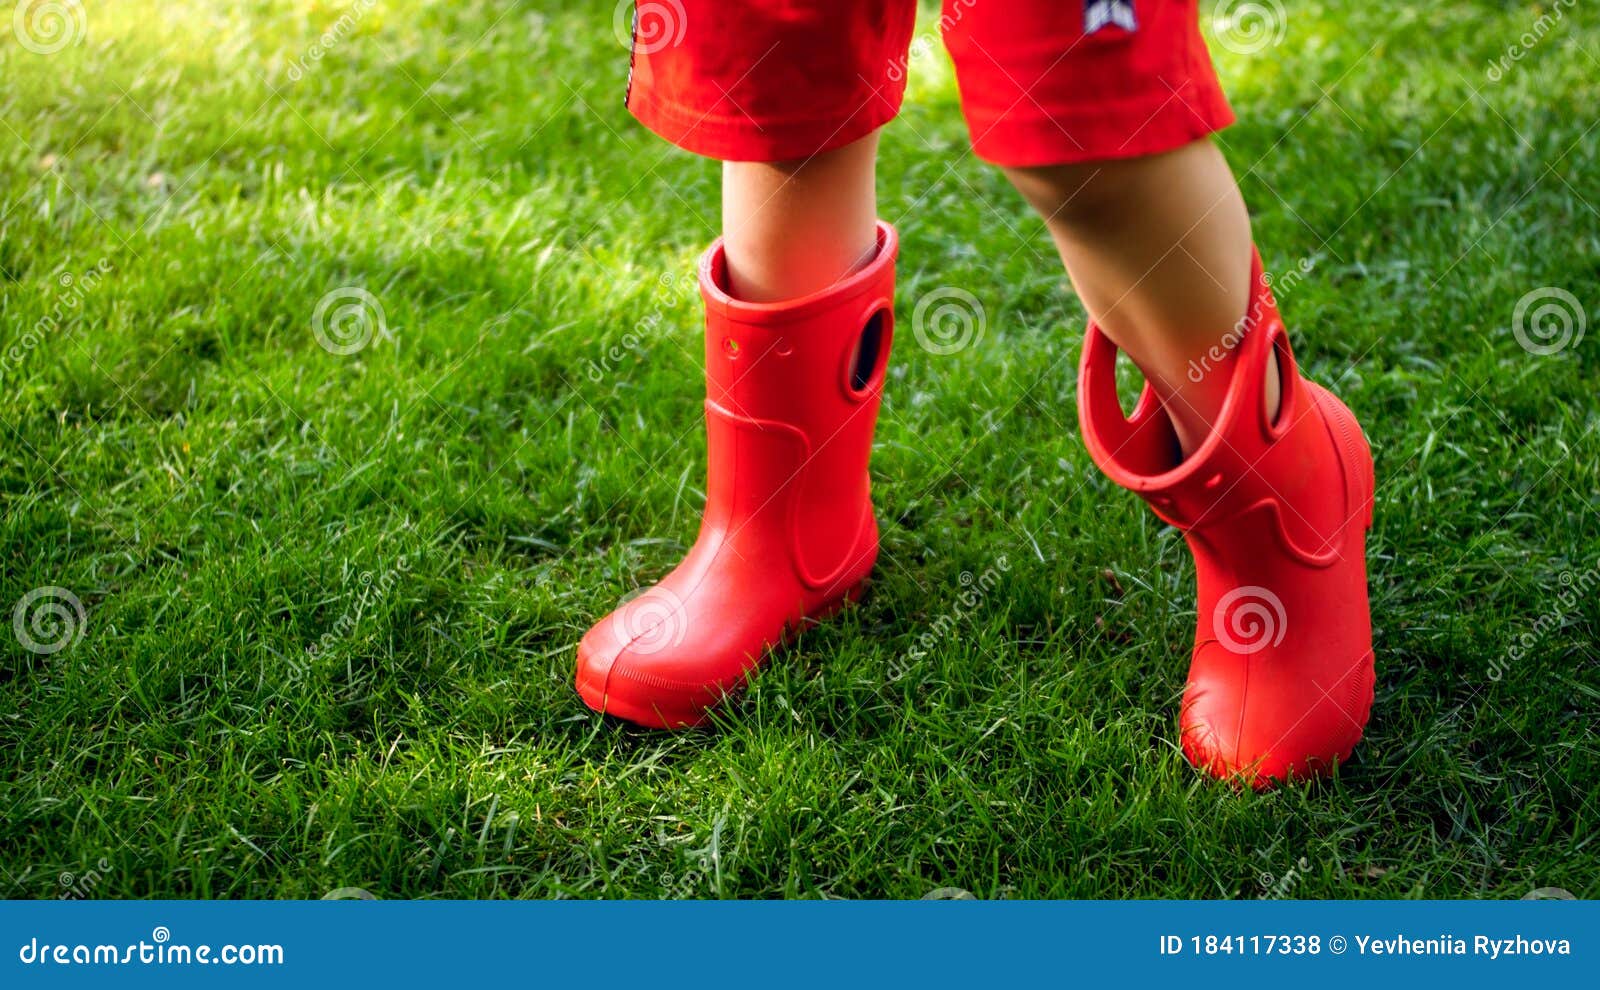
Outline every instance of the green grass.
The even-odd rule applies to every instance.
[[[1600,254],[1600,27],[1569,15],[1493,82],[1486,70],[1540,15],[1526,3],[1291,4],[1283,42],[1254,56],[1218,53],[1241,122],[1220,138],[1242,181],[1269,267],[1311,269],[1281,296],[1306,373],[1345,396],[1371,433],[1380,483],[1370,561],[1380,679],[1369,738],[1335,780],[1255,796],[1207,782],[1176,751],[1176,717],[1193,621],[1191,577],[1180,538],[1094,471],[1076,434],[1074,373],[1083,320],[1040,226],[999,175],[970,157],[945,56],[917,58],[907,110],[884,138],[881,211],[902,229],[901,318],[933,288],[964,287],[985,307],[986,332],[976,347],[938,356],[900,334],[873,469],[885,549],[867,602],[792,647],[713,728],[668,736],[600,720],[572,692],[573,646],[589,622],[670,568],[693,537],[704,493],[696,255],[716,233],[717,169],[646,134],[620,107],[627,55],[612,35],[612,6],[446,0],[375,5],[293,80],[288,68],[342,13],[335,3],[87,2],[81,40],[51,56],[0,43],[0,451],[0,619],[35,588],[65,588],[87,613],[65,650],[39,655],[0,629],[0,894],[317,897],[344,886],[392,897],[918,896],[949,886],[987,897],[1518,897],[1539,886],[1600,896],[1599,600],[1593,584],[1600,561],[1600,327],[1556,355],[1530,355],[1511,334],[1517,300],[1543,286],[1574,292],[1593,322]],[[387,332],[350,357],[323,350],[311,329],[320,298],[354,285],[379,300]],[[999,585],[919,659],[917,641],[1002,556]]]

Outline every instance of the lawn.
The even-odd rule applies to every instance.
[[[1260,37],[1237,24],[1217,56],[1241,122],[1223,134],[1307,375],[1339,391],[1368,427],[1379,473],[1370,565],[1379,680],[1368,738],[1336,779],[1254,795],[1209,782],[1183,762],[1175,728],[1193,624],[1193,580],[1181,538],[1094,470],[1076,433],[1075,371],[1084,320],[1041,226],[1006,183],[967,151],[951,71],[939,46],[918,45],[906,110],[884,137],[880,210],[903,231],[897,342],[872,469],[884,547],[868,599],[776,657],[749,693],[703,731],[655,733],[596,717],[572,691],[573,648],[587,624],[670,569],[694,536],[704,492],[696,254],[718,233],[717,167],[653,139],[620,106],[628,61],[609,3],[97,1],[68,5],[67,39],[0,37],[0,894],[16,897],[318,897],[346,887],[398,897],[921,897],[944,887],[990,897],[1520,897],[1539,887],[1600,897],[1600,411],[1600,293],[1600,23],[1581,23],[1570,3],[1294,4]],[[962,341],[913,315],[957,289],[975,301]]]

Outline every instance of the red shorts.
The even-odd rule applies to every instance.
[[[901,104],[915,25],[916,0],[639,0],[635,13],[627,106],[648,128],[686,150],[725,160],[766,161],[801,159],[859,139],[894,118]],[[1197,0],[944,0],[939,27],[952,57],[973,147],[978,156],[1001,165],[1028,166],[1136,156],[1171,150],[1233,122],[1199,30]]]

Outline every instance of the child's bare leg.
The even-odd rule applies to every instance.
[[[1090,316],[1140,367],[1162,398],[1185,453],[1193,451],[1208,432],[1226,394],[1230,371],[1200,362],[1246,314],[1250,296],[1251,236],[1249,217],[1231,171],[1219,150],[1204,138],[1167,153],[1130,159],[1007,170],[1010,179],[1044,218],[1071,279]],[[1267,364],[1268,403],[1276,408],[1278,386],[1276,364]],[[1190,373],[1198,367],[1210,367],[1207,374]]]
[[[774,302],[798,298],[829,286],[870,262],[876,252],[876,207],[874,176],[878,136],[877,131],[850,144],[801,160],[781,162],[725,162],[723,168],[723,231],[732,295],[748,302]]]
[[[1254,263],[1250,224],[1238,189],[1219,151],[1205,140],[1163,154],[1089,164],[1009,170],[1012,179],[1043,215],[1093,323],[1080,362],[1078,403],[1085,444],[1096,464],[1120,485],[1138,493],[1185,533],[1196,565],[1196,637],[1180,720],[1183,749],[1192,762],[1218,777],[1239,777],[1257,786],[1326,770],[1349,757],[1370,712],[1374,667],[1363,554],[1373,494],[1372,461],[1358,422],[1337,397],[1300,376],[1268,286]],[[1115,389],[1115,356],[1119,347],[1141,367],[1164,408],[1126,416]]]
[[[595,709],[655,727],[698,725],[795,631],[858,598],[878,554],[878,532],[872,510],[868,465],[892,336],[896,234],[875,218],[874,174],[876,135],[870,134],[836,150],[774,163],[736,162],[724,164],[724,236],[703,256],[699,282],[706,309],[705,345],[706,503],[699,536],[677,568],[593,626],[578,646],[576,680],[580,696]]]

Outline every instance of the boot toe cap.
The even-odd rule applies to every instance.
[[[761,653],[749,647],[750,634],[739,626],[697,614],[696,599],[658,586],[629,601],[596,623],[583,637],[577,648],[576,685],[581,698],[593,709],[653,728],[681,728],[699,725],[707,719],[710,710],[738,686],[749,664],[746,658]]]
[[[1321,688],[1285,655],[1255,662],[1247,676],[1232,656],[1216,661],[1219,644],[1209,643],[1198,650],[1183,706],[1180,728],[1183,749],[1190,762],[1216,778],[1244,783],[1258,790],[1325,774],[1350,756],[1363,731],[1372,700],[1371,655],[1343,681]]]
[[[631,644],[603,634],[595,635],[593,630],[578,645],[576,667],[576,686],[581,699],[594,710],[652,728],[683,728],[698,725],[706,719],[709,707],[719,698],[715,684],[686,683],[652,672],[648,655],[640,655]]]

